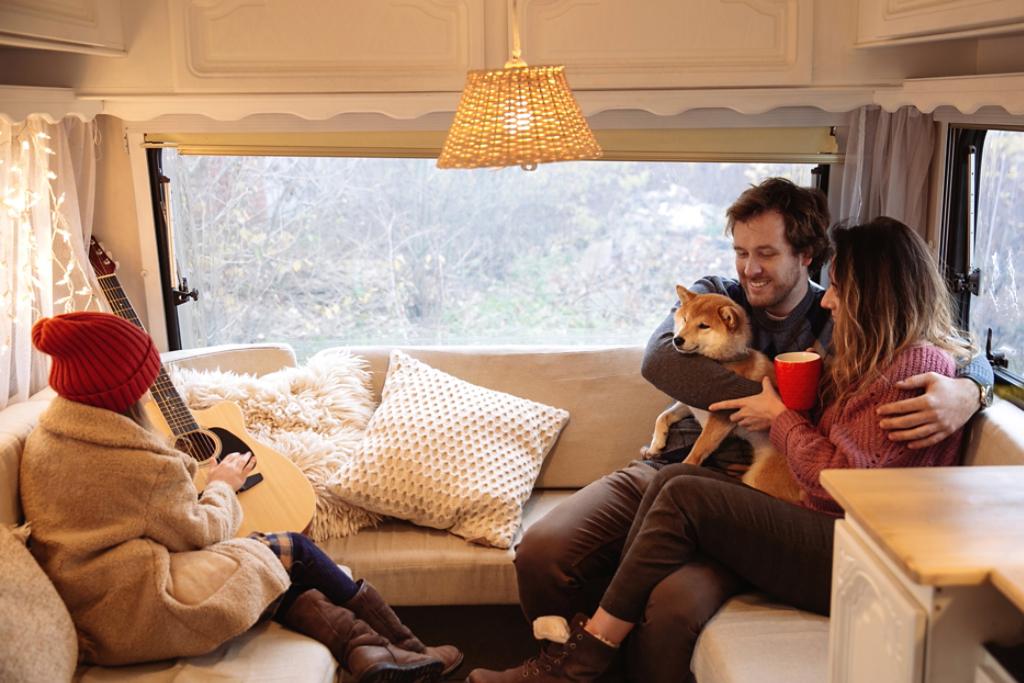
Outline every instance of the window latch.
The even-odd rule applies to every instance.
[[[986,344],[985,348],[986,352],[986,356],[992,366],[1005,369],[1008,368],[1008,361],[1003,353],[997,351],[995,352],[992,351],[992,328],[988,328],[986,336]]]
[[[968,273],[956,273],[954,277],[953,288],[956,294],[967,292],[973,295],[978,296],[981,290],[981,270],[978,268],[974,268]]]
[[[197,289],[188,287],[187,278],[181,278],[179,285],[171,290],[175,306],[180,306],[190,300],[197,301],[199,297],[199,293]]]

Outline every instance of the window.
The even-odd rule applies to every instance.
[[[1024,375],[1024,275],[1020,265],[1024,260],[1024,195],[1019,191],[1024,178],[1024,130],[953,128],[951,132],[949,180],[950,189],[947,194],[947,260],[952,284],[959,297],[962,319],[983,347],[990,345],[990,358],[1000,380],[1021,386]]]
[[[162,172],[169,178],[175,270],[199,290],[199,300],[177,307],[182,347],[266,340],[290,342],[301,357],[335,344],[642,344],[673,303],[675,282],[687,284],[708,273],[735,275],[731,243],[724,234],[724,210],[748,185],[777,174],[804,185],[812,184],[812,163],[583,162],[543,165],[537,171],[438,171],[432,159],[180,155],[163,149]]]

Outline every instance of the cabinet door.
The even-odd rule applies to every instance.
[[[913,598],[867,546],[857,539],[857,532],[847,522],[839,520],[836,527],[833,568],[832,609],[830,623],[829,667],[830,681],[856,683],[867,681],[902,683],[919,683],[922,679],[927,614],[923,606]]]
[[[76,52],[108,54],[124,54],[120,0],[4,0],[0,1],[0,44],[4,44]]]
[[[1020,31],[1024,26],[1024,4],[1017,0],[859,0],[858,43],[863,46],[895,44],[931,40],[938,40],[976,35],[989,35]]]

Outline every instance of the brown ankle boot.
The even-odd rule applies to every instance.
[[[319,591],[310,590],[301,594],[281,618],[283,624],[326,645],[336,659],[352,676],[357,683],[432,683],[439,680],[443,666],[439,659],[423,654],[410,652],[393,645],[348,609],[335,605]]]
[[[579,613],[573,619],[568,639],[565,643],[548,642],[543,646],[539,655],[514,668],[501,671],[478,669],[471,671],[466,683],[557,683],[561,682],[586,683],[596,682],[609,666],[619,650],[603,642],[585,630],[587,618]]]
[[[446,676],[459,667],[463,659],[463,653],[453,645],[425,646],[402,622],[378,591],[367,580],[361,580],[359,589],[355,596],[346,603],[345,607],[352,610],[357,616],[368,624],[378,633],[385,637],[393,644],[404,650],[426,654],[441,660],[443,664],[443,675]]]

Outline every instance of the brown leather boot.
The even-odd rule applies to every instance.
[[[549,642],[543,646],[539,655],[514,668],[501,671],[474,669],[467,679],[467,683],[591,683],[598,680],[610,665],[619,650],[603,642],[585,630],[586,616],[578,613],[573,619],[566,643]]]
[[[441,660],[443,664],[443,675],[446,676],[456,670],[463,661],[463,653],[453,645],[426,646],[406,627],[381,595],[366,579],[360,581],[360,587],[356,595],[346,603],[345,607],[352,610],[357,616],[368,624],[378,633],[385,637],[393,644],[404,650],[426,654]]]
[[[442,662],[437,658],[404,650],[392,644],[348,609],[335,605],[318,590],[308,590],[300,595],[281,618],[283,624],[326,645],[336,659],[352,676],[357,683],[432,683],[440,679]]]

